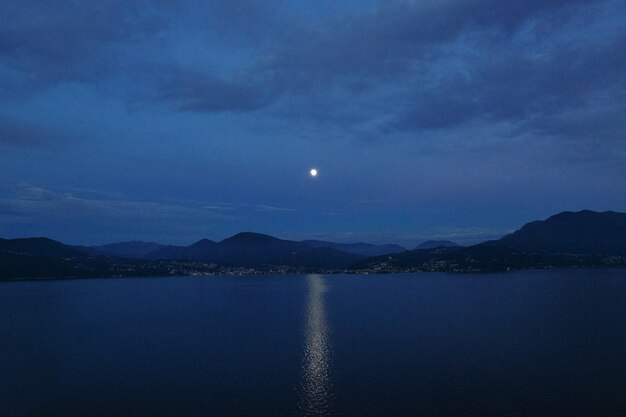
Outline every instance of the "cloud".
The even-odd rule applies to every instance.
[[[271,38],[281,32],[285,22],[281,20],[281,10],[284,2],[280,0],[267,0],[263,1],[253,0],[214,0],[205,3],[208,11],[207,16],[210,22],[208,29],[225,39],[240,38],[242,43],[250,42],[255,44]]]
[[[371,7],[352,8],[332,18],[302,16],[285,2],[167,1],[60,2],[27,0],[0,4],[0,15],[9,16],[0,30],[0,86],[6,91],[25,94],[65,81],[77,81],[96,85],[120,83],[108,93],[149,106],[167,103],[173,111],[213,114],[227,112],[250,114],[262,110],[286,124],[299,123],[304,131],[325,128],[329,134],[324,136],[365,138],[373,142],[386,140],[393,135],[417,137],[423,133],[460,129],[471,123],[510,123],[508,135],[573,136],[623,137],[624,128],[615,109],[623,102],[626,68],[625,38],[620,20],[624,7],[620,0],[509,0],[386,1]],[[4,142],[27,143],[39,135],[5,125]],[[589,104],[604,99],[605,114]],[[576,127],[581,116],[592,121],[582,130]]]
[[[127,69],[127,64],[121,61],[124,49],[128,44],[139,42],[147,36],[152,36],[166,28],[166,19],[156,9],[157,2],[151,3],[139,0],[96,2],[85,1],[39,0],[24,1],[0,3],[0,15],[2,19],[0,31],[0,65],[2,96],[12,99],[25,97],[63,82],[99,83]]]
[[[175,103],[178,110],[193,112],[209,112],[214,113],[228,111],[242,112],[256,110],[266,106],[278,96],[278,85],[273,85],[273,81],[251,80],[245,76],[241,78],[222,79],[215,76],[194,71],[182,70],[178,68],[169,68],[169,71],[161,73],[156,84],[157,94],[153,99],[162,100]]]
[[[39,187],[33,186],[24,182],[17,185],[17,200],[22,201],[42,202],[51,201],[57,199],[57,195],[49,190]]]
[[[382,244],[393,243],[401,245],[408,249],[412,249],[419,244],[428,240],[449,240],[464,245],[470,245],[498,238],[515,231],[511,229],[486,228],[482,227],[450,228],[446,227],[437,229],[411,232],[361,232],[357,231],[349,232],[306,233],[296,234],[293,233],[283,234],[283,237],[294,240],[303,240],[310,239],[330,241],[345,243],[355,243],[366,242],[378,244]]]
[[[387,2],[364,12],[359,11],[336,19],[306,26],[278,45],[248,71],[256,76],[280,78],[280,84],[259,107],[277,103],[280,96],[289,98],[281,104],[289,111],[278,110],[287,120],[306,119],[326,124],[330,122],[352,136],[380,140],[394,134],[411,134],[464,127],[471,123],[480,123],[486,126],[504,122],[510,123],[508,136],[529,135],[563,138],[569,132],[580,139],[599,134],[612,138],[624,137],[624,124],[615,109],[623,106],[626,81],[626,37],[610,11],[618,15],[623,6],[617,1],[519,1],[507,2],[485,0],[477,1],[420,2],[404,1]],[[574,113],[590,119],[583,129],[567,116]],[[598,114],[600,108],[590,106],[599,98],[604,100],[606,113]],[[480,144],[480,137],[467,138]],[[568,119],[574,123],[568,128]]]
[[[16,186],[14,195],[0,199],[0,214],[7,215],[19,215],[20,217],[36,219],[43,218],[71,218],[80,217],[99,218],[103,221],[110,221],[116,219],[147,221],[166,220],[181,221],[181,219],[192,218],[196,221],[200,219],[234,219],[233,215],[212,212],[207,205],[200,202],[189,203],[142,201],[114,198],[108,198],[76,195],[72,192],[56,191],[36,186],[23,182]]]
[[[231,211],[236,209],[234,206],[230,205],[220,205],[212,204],[210,205],[206,205],[201,208],[208,210],[225,211]]]
[[[72,133],[63,133],[55,129],[45,128],[33,123],[22,122],[3,117],[0,117],[0,146],[5,145],[15,147],[35,147],[53,143],[57,144],[78,139],[78,136]]]
[[[531,18],[555,12],[565,12],[583,1],[541,1],[455,0],[449,1],[398,1],[382,2],[374,8],[345,15],[331,21],[327,21],[301,28],[291,36],[285,45],[279,45],[274,53],[267,61],[267,65],[288,75],[290,71],[305,78],[333,78],[344,75],[376,76],[382,79],[398,72],[412,72],[423,63],[427,64],[438,56],[445,54],[445,50],[439,50],[443,45],[453,42],[466,33],[477,31],[493,31],[510,36]]]
[[[623,71],[626,67],[625,36],[615,36],[602,43],[590,42],[564,48],[560,45],[537,57],[520,48],[488,56],[476,63],[466,65],[462,74],[454,74],[440,79],[432,86],[416,90],[406,105],[408,109],[397,117],[388,127],[399,130],[424,130],[442,128],[454,128],[477,118],[490,122],[508,121],[525,122],[532,127],[550,130],[549,118],[576,109],[584,109],[586,105],[600,95],[610,103],[610,112],[621,103],[626,77]]]
[[[289,208],[279,207],[268,205],[257,205],[255,209],[255,210],[259,212],[270,213],[277,213],[296,212],[297,210]]]
[[[413,240],[420,242],[427,240],[450,240],[462,244],[472,244],[494,239],[498,239],[507,234],[512,233],[514,229],[486,228],[482,227],[451,228],[447,227],[416,234]]]

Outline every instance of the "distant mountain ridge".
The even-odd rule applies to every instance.
[[[217,243],[208,239],[202,239],[189,246],[178,246],[172,245],[164,246],[156,251],[150,252],[145,255],[146,259],[156,260],[163,259],[202,259],[205,257],[205,253],[215,247]]]
[[[148,254],[148,258],[154,260],[169,260],[173,259],[196,260],[229,265],[236,265],[252,267],[263,265],[281,265],[326,268],[344,268],[365,257],[363,256],[327,247],[312,247],[300,242],[280,239],[267,235],[250,232],[242,232],[217,243],[206,239],[197,242],[187,247],[169,246]]]
[[[97,255],[116,256],[126,258],[139,258],[137,259],[145,258],[150,253],[161,249],[166,246],[155,242],[132,241],[122,242],[104,245],[87,247],[76,247],[81,250],[86,251],[92,254]]]
[[[611,211],[601,212],[596,212],[589,210],[584,210],[577,212],[563,212],[552,216],[545,220],[531,222],[525,225],[520,229],[498,240],[486,242],[481,245],[488,246],[502,246],[522,250],[543,251],[553,253],[593,254],[618,255],[626,255],[626,214]]]
[[[34,238],[0,239],[0,253],[9,254],[29,256],[52,257],[71,257],[81,255],[81,252],[60,242],[44,237],[36,237]]]
[[[423,242],[417,246],[416,247],[415,249],[432,249],[440,247],[460,247],[460,245],[454,242],[446,240],[429,240],[424,242]]]
[[[326,247],[365,256],[378,256],[393,253],[403,252],[407,249],[399,245],[391,244],[377,245],[365,243],[338,243],[316,240],[305,240],[300,242],[305,245],[311,247]]]
[[[207,253],[216,249],[217,242],[207,239],[202,239],[189,246],[165,245],[151,242],[133,241],[88,247],[74,247],[79,250],[95,255],[117,256],[128,258],[151,259],[207,259]],[[306,240],[302,241],[291,241],[310,248],[329,248],[348,253],[364,256],[375,256],[406,251],[404,247],[393,244],[376,245],[365,243],[340,243],[316,240]],[[238,244],[246,243],[259,245],[274,244],[281,239],[266,235],[250,232],[243,232],[223,240],[220,244],[227,244],[234,242]]]
[[[252,232],[239,233],[220,242],[202,239],[189,246],[166,246],[155,243],[134,241],[88,248],[69,246],[47,238],[0,239],[0,279],[63,278],[84,277],[181,275],[232,272],[243,273],[281,270],[285,273],[358,271],[369,272],[435,271],[485,272],[515,269],[573,267],[626,266],[626,214],[614,212],[596,212],[585,210],[578,212],[563,212],[541,221],[530,222],[515,232],[498,239],[467,247],[455,247],[439,245],[433,248],[396,251],[400,247],[393,245],[345,244],[320,241],[292,241]],[[365,252],[388,251],[393,252],[368,257]]]
[[[86,258],[87,254],[49,238],[19,238],[17,239],[0,239],[0,280],[9,279],[46,278],[55,278],[85,275],[82,270],[76,268],[76,260]]]
[[[563,212],[550,217],[546,220],[530,222],[515,232],[498,239],[467,247],[444,247],[429,249],[417,249],[394,255],[365,259],[354,265],[355,269],[388,270],[492,271],[514,269],[562,267],[584,267],[610,265],[626,265],[626,214],[608,211],[601,213],[587,210],[576,212]]]

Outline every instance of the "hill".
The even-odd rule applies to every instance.
[[[101,255],[127,258],[144,259],[148,254],[161,249],[167,245],[164,245],[152,242],[134,241],[129,241],[97,246],[83,247],[78,248],[93,255]]]
[[[454,242],[445,240],[429,240],[424,242],[423,242],[417,246],[416,247],[415,249],[432,249],[442,247],[460,247],[460,245]]]
[[[443,247],[432,249],[417,249],[399,254],[365,259],[352,266],[357,270],[367,270],[375,272],[404,270],[447,271],[497,271],[501,270],[564,267],[586,267],[626,265],[626,214],[613,212],[596,212],[585,210],[578,212],[563,212],[542,221],[535,221],[527,224],[517,231],[500,239],[486,242],[468,247]]]
[[[587,210],[576,212],[562,212],[543,221],[535,221],[527,224],[517,231],[498,240],[482,243],[486,246],[502,246],[527,251],[540,251],[552,253],[590,254],[605,255],[626,255],[626,214],[609,211],[605,212],[596,212]]]
[[[122,258],[95,256],[79,248],[69,246],[47,238],[24,238],[22,239],[0,239],[0,280],[31,279],[72,278],[123,276],[145,276],[168,275],[168,269],[159,264],[136,260],[127,260]]]
[[[467,247],[452,246],[426,242],[435,248],[396,251],[403,248],[392,245],[344,244],[320,241],[290,241],[258,233],[244,232],[218,242],[203,239],[189,246],[163,246],[158,244],[135,241],[89,248],[68,246],[47,238],[0,239],[0,280],[21,279],[128,276],[193,275],[207,274],[338,272],[348,269],[359,272],[440,271],[477,272],[540,268],[575,267],[626,266],[626,214],[613,212],[596,212],[586,210],[578,212],[563,212],[541,221],[530,222],[513,233],[498,239]],[[384,253],[383,255],[366,257],[364,253]]]
[[[45,238],[23,238],[21,239],[0,239],[0,279],[13,278],[42,277],[64,276],[71,273],[72,265],[67,259],[82,255],[82,253],[51,239]]]
[[[407,251],[404,247],[398,245],[392,244],[377,245],[365,243],[359,243],[347,244],[316,240],[306,240],[299,242],[309,247],[319,248],[323,247],[330,248],[350,253],[366,256],[377,256]]]
[[[52,239],[41,237],[36,238],[1,239],[0,240],[0,253],[27,256],[54,257],[65,257],[82,256],[81,252]]]
[[[148,254],[147,257],[154,260],[170,260],[175,259],[204,261],[224,265],[234,266],[257,267],[265,265],[279,265],[310,268],[344,268],[363,258],[363,256],[326,247],[312,247],[300,242],[279,239],[268,235],[249,232],[243,232],[217,243],[205,239],[186,247],[180,247],[170,246]]]

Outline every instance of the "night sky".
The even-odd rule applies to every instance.
[[[203,237],[218,240],[241,231],[255,231],[291,239],[321,238],[345,242],[399,243],[411,247],[426,239],[449,239],[465,244],[496,238],[526,223],[561,211],[584,209],[626,211],[626,0],[589,1],[517,0],[330,1],[228,0],[204,1],[133,0],[107,1],[4,0],[0,2],[0,237],[46,236],[73,244],[99,244],[135,239],[187,245]],[[311,167],[320,170],[316,179],[308,175]]]

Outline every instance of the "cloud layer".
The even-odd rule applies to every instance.
[[[330,233],[346,231],[329,217],[343,218],[355,232],[370,233],[375,216],[388,217],[426,201],[435,201],[454,218],[472,189],[479,207],[507,204],[502,196],[526,201],[551,197],[539,212],[576,205],[589,206],[586,187],[606,192],[599,205],[626,204],[617,194],[625,189],[626,115],[626,4],[621,0],[491,0],[308,2],[301,1],[153,0],[107,1],[28,0],[0,3],[0,174],[7,189],[26,181],[50,189],[87,187],[119,193],[125,201],[146,200],[167,206],[172,198],[229,202],[229,207],[249,207],[249,212],[276,216],[275,229],[312,233],[307,224]],[[313,165],[333,175],[332,185],[321,177],[316,190],[294,179]],[[525,215],[517,212],[504,223],[490,225],[477,214],[461,227],[508,228]],[[378,207],[368,207],[363,218],[349,215],[356,201],[384,201]],[[406,214],[411,227],[442,231],[444,219],[437,224],[423,224]],[[311,212],[338,214],[313,221],[301,216],[311,207]],[[197,226],[216,221],[195,212],[189,214]],[[401,228],[400,222],[379,220],[376,226]],[[7,191],[0,197],[12,202],[15,196]],[[564,198],[556,187],[578,197]],[[513,197],[513,189],[527,190]]]

